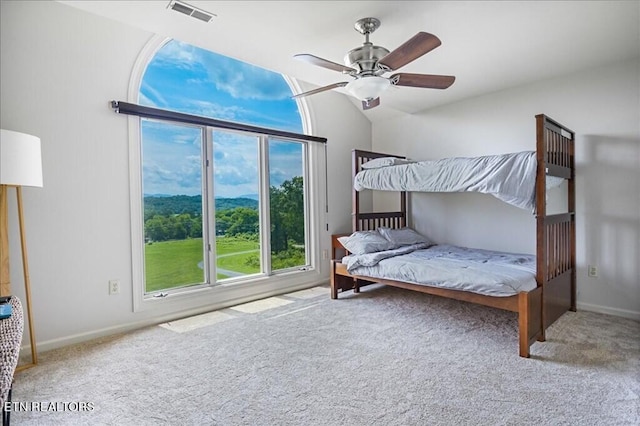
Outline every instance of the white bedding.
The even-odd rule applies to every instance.
[[[533,212],[535,208],[535,183],[537,163],[535,152],[528,151],[516,153],[468,158],[459,157],[430,161],[423,161],[362,170],[355,176],[354,185],[355,190],[371,189],[397,191],[442,192],[477,192],[490,194],[507,203]],[[557,186],[563,180],[559,178],[547,179],[547,187]]]
[[[535,276],[536,265],[535,256],[526,254],[518,254],[445,245],[416,244],[391,250],[360,255],[346,255],[342,260],[350,273],[374,278],[380,278],[471,292],[491,296],[504,297],[514,295],[521,291],[530,291],[537,287]]]

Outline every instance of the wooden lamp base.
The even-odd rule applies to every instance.
[[[15,186],[17,198],[18,217],[21,245],[24,280],[27,317],[28,321],[29,329],[31,352],[31,363],[18,366],[17,371],[37,365],[37,353],[33,322],[30,283],[27,252],[21,186]],[[8,185],[0,185],[0,296],[7,296],[12,294],[11,286],[9,248],[8,225]]]

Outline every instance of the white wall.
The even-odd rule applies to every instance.
[[[4,128],[36,135],[42,139],[44,188],[24,188],[25,217],[36,332],[39,349],[44,350],[101,335],[125,330],[207,310],[204,306],[192,309],[133,312],[127,118],[114,113],[107,103],[111,100],[126,100],[130,76],[137,57],[153,34],[92,15],[56,2],[1,2],[0,65],[1,90],[0,125]],[[354,147],[370,146],[371,124],[342,94],[328,93],[313,98],[310,107],[316,134],[328,138],[328,162],[332,168],[329,178],[329,229],[323,234],[323,249],[329,249],[329,234],[349,225],[350,205],[337,202],[343,198],[349,199],[349,150]],[[14,293],[24,300],[14,197],[10,197],[10,218],[11,274]],[[109,297],[106,285],[110,279],[121,279],[121,295]]]
[[[640,64],[637,59],[480,97],[373,125],[373,150],[401,154],[417,160],[457,156],[469,156],[535,150],[535,115],[541,113],[548,115],[576,132],[577,264],[578,308],[640,318]],[[535,223],[530,213],[505,204],[487,194],[412,194],[413,225],[436,241],[492,249],[535,253]],[[598,266],[599,276],[595,278],[586,276],[589,264]]]

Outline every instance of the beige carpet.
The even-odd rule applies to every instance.
[[[360,295],[344,294],[338,301],[330,300],[328,288],[317,288],[117,336],[41,354],[39,367],[17,374],[13,400],[22,405],[12,413],[12,425],[469,425],[640,425],[640,322],[587,312],[567,313],[547,331],[548,342],[533,344],[531,360],[518,357],[516,314],[402,290],[379,286],[367,288]]]

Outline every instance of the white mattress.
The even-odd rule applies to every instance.
[[[398,249],[361,255],[349,255],[343,258],[342,262],[347,265],[347,270],[352,274],[376,278],[383,278],[417,284],[471,292],[491,296],[505,297],[514,295],[522,291],[530,291],[537,287],[535,276],[536,261],[534,255],[509,253],[445,245],[435,245],[428,247],[424,244],[407,246]]]
[[[355,176],[354,189],[358,191],[366,189],[398,191],[439,192],[477,192],[490,194],[507,203],[533,212],[535,208],[535,184],[537,163],[534,151],[527,151],[516,153],[468,158],[459,157],[430,161],[423,161],[362,170]],[[559,178],[547,179],[547,187],[557,186],[563,180]]]

